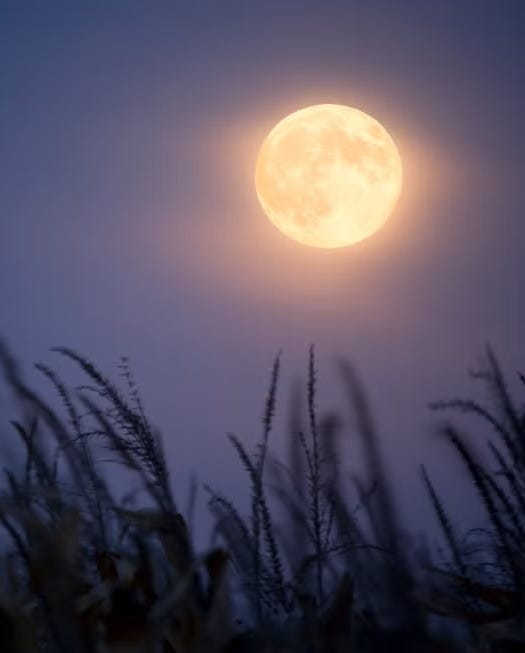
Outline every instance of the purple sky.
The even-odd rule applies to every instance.
[[[189,471],[244,502],[246,481],[224,434],[231,430],[253,445],[261,432],[260,420],[272,358],[280,347],[284,350],[280,422],[285,419],[290,380],[305,370],[308,344],[318,346],[322,405],[345,408],[334,362],[339,353],[356,362],[369,389],[386,452],[407,510],[420,517],[421,494],[416,464],[426,460],[446,497],[460,491],[456,506],[468,506],[470,494],[464,494],[445,446],[433,443],[427,401],[470,391],[466,370],[477,362],[485,341],[492,342],[509,372],[525,367],[522,344],[525,321],[523,246],[524,239],[525,89],[523,82],[525,4],[520,0],[403,0],[354,0],[176,1],[94,1],[87,3],[2,1],[0,9],[0,331],[25,364],[56,360],[46,350],[55,344],[75,347],[112,373],[121,354],[129,354],[150,417],[163,431],[179,494],[184,498]],[[341,103],[362,109],[383,123],[398,144],[404,167],[404,192],[392,218],[380,232],[356,246],[340,250],[315,250],[286,239],[261,212],[253,187],[254,162],[261,141],[276,122],[293,110],[316,103]],[[274,433],[274,449],[282,446],[283,433]]]

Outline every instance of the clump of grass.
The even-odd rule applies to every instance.
[[[487,449],[484,459],[474,449],[465,433],[455,424],[447,422],[442,425],[441,432],[461,460],[486,512],[487,525],[476,532],[483,535],[483,540],[473,553],[462,550],[445,508],[439,501],[426,472],[425,480],[434,508],[449,548],[453,563],[449,572],[437,571],[450,582],[440,592],[434,606],[436,612],[459,619],[475,626],[477,631],[502,631],[508,639],[519,638],[515,646],[525,647],[524,629],[525,605],[525,540],[524,536],[525,504],[525,413],[512,397],[507,380],[491,347],[486,347],[484,368],[470,373],[473,379],[482,383],[488,391],[489,405],[483,405],[472,398],[459,398],[431,403],[433,411],[450,411],[478,418],[493,435],[485,442]],[[524,376],[518,372],[518,378],[523,385]]]
[[[6,554],[2,571],[9,582],[4,590],[6,608],[0,615],[2,641],[10,640],[12,651],[50,650],[64,652],[134,651],[153,652],[160,646],[178,653],[222,652],[233,637],[226,581],[228,554],[219,548],[199,557],[195,553],[171,490],[167,465],[158,436],[150,426],[135,393],[127,367],[125,373],[131,391],[131,402],[90,362],[67,348],[56,351],[80,366],[90,383],[72,394],[52,369],[42,365],[37,366],[59,393],[68,419],[64,420],[25,383],[20,370],[4,344],[0,348],[0,368],[29,420],[12,423],[25,448],[24,471],[19,479],[11,470],[5,470],[6,486],[0,497],[0,521],[13,545]],[[117,501],[95,458],[94,439],[141,481],[149,506],[131,510],[125,501]],[[155,555],[155,540],[162,546],[160,560]],[[48,455],[49,443],[55,446],[53,455]]]
[[[272,545],[260,556],[258,566],[252,562],[256,544],[257,530],[239,514],[232,502],[221,494],[210,490],[210,505],[218,518],[217,527],[230,551],[243,590],[251,597],[253,623],[257,626],[272,623],[277,632],[292,630],[305,650],[323,651],[328,638],[332,643],[339,637],[336,650],[364,649],[376,639],[376,651],[382,635],[385,646],[389,637],[398,637],[399,641],[415,641],[420,648],[430,641],[421,605],[412,595],[414,580],[406,561],[402,530],[389,488],[376,433],[364,393],[352,367],[341,362],[341,372],[348,391],[349,401],[366,454],[369,476],[361,485],[360,505],[349,505],[350,488],[343,482],[341,466],[342,421],[333,414],[318,417],[315,351],[312,346],[309,353],[304,398],[306,408],[303,420],[300,395],[294,390],[289,435],[290,460],[287,465],[272,458],[268,451],[269,411],[273,417],[274,400],[266,404],[263,420],[263,444],[265,455],[270,460],[269,479],[256,466],[237,437],[229,437],[248,474],[252,488],[252,516],[258,509]],[[274,512],[280,506],[283,522],[291,526],[284,532],[276,527],[269,508],[271,498]],[[360,509],[376,527],[368,537],[357,516]],[[273,369],[268,396],[274,398],[280,361],[277,357]]]
[[[61,398],[62,416],[28,385],[7,347],[0,343],[0,369],[19,404],[23,416],[11,424],[23,447],[25,459],[21,470],[4,469],[5,485],[0,494],[0,522],[11,543],[0,559],[0,638],[6,651],[166,653],[372,653],[396,650],[421,653],[450,653],[467,648],[434,632],[431,616],[437,614],[462,624],[470,639],[470,652],[522,650],[525,499],[525,415],[513,399],[492,349],[486,350],[487,368],[472,374],[488,386],[493,405],[488,408],[471,399],[433,403],[433,410],[457,410],[480,417],[495,432],[487,447],[490,463],[481,460],[458,425],[447,422],[441,431],[462,462],[487,512],[487,523],[477,530],[480,547],[473,553],[448,512],[426,469],[422,468],[422,479],[448,548],[448,560],[440,566],[429,553],[415,566],[417,548],[406,536],[397,510],[369,404],[354,368],[343,360],[339,368],[365,461],[364,476],[355,480],[356,495],[347,481],[342,456],[345,433],[340,416],[318,412],[317,364],[314,348],[310,348],[304,386],[293,392],[289,425],[289,459],[286,464],[273,457],[270,447],[281,374],[281,354],[275,358],[263,411],[261,440],[252,454],[235,434],[227,436],[247,473],[251,490],[250,516],[244,517],[223,493],[207,488],[217,536],[223,543],[200,555],[194,550],[188,528],[171,489],[172,465],[168,465],[160,437],[148,419],[127,359],[119,364],[125,393],[86,358],[66,347],[53,351],[80,368],[87,383],[72,391],[49,365],[36,365]],[[144,506],[137,508],[131,495],[117,498],[98,457],[104,451],[140,482]],[[229,566],[251,611],[236,622]]]

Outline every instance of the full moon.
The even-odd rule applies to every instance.
[[[289,237],[306,245],[323,248],[336,248],[350,245],[363,240],[381,228],[390,216],[400,194],[402,181],[402,165],[396,145],[384,127],[372,117],[357,109],[337,104],[322,104],[301,109],[287,116],[272,129],[261,146],[256,163],[255,185],[258,198],[266,214],[274,225]]]

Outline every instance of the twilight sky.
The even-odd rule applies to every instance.
[[[466,511],[470,500],[444,447],[433,440],[427,401],[473,391],[466,369],[476,365],[485,342],[491,341],[509,372],[525,367],[522,345],[525,320],[523,245],[525,238],[525,191],[522,177],[525,163],[525,87],[523,83],[525,4],[522,0],[267,0],[263,1],[209,0],[53,2],[0,1],[0,332],[27,366],[37,360],[54,363],[48,347],[65,344],[85,353],[110,374],[122,353],[130,356],[149,415],[163,432],[181,498],[185,497],[189,471],[243,502],[247,496],[244,475],[225,439],[230,430],[252,445],[258,437],[271,360],[280,347],[284,352],[279,424],[285,418],[290,380],[305,370],[308,345],[314,341],[319,356],[321,405],[346,409],[334,362],[338,354],[355,361],[367,386],[402,502],[417,518],[412,526],[424,526],[416,464],[425,460],[446,497],[459,492],[455,505]],[[261,141],[276,122],[294,110],[316,103],[337,103],[358,107],[378,119],[396,140],[404,165],[404,190],[388,225],[368,240],[342,250],[316,250],[288,240],[264,217],[253,188],[254,163]],[[279,451],[284,435],[277,430],[272,444]],[[67,379],[71,368],[57,361]]]

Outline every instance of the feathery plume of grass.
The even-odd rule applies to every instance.
[[[308,471],[309,493],[311,505],[312,529],[314,539],[313,543],[316,559],[316,570],[317,592],[320,604],[324,602],[323,572],[324,567],[323,522],[321,511],[321,455],[315,404],[316,392],[316,375],[314,346],[310,345],[307,384],[307,402],[312,448],[310,452],[303,437],[302,441],[308,464]]]
[[[521,585],[521,574],[510,543],[508,534],[496,505],[492,487],[489,483],[482,467],[477,461],[473,453],[466,444],[465,439],[454,426],[449,425],[444,427],[444,432],[464,463],[478,492],[494,530],[494,535],[499,546],[504,564],[514,582],[517,586]]]
[[[130,455],[129,460],[134,460],[136,466],[142,465],[147,471],[151,481],[157,485],[159,490],[157,497],[162,502],[164,510],[168,512],[176,512],[176,506],[170,487],[169,473],[163,452],[160,438],[154,431],[145,417],[140,402],[138,411],[128,404],[114,384],[99,371],[93,363],[73,350],[63,347],[56,347],[52,350],[77,363],[94,385],[82,386],[84,390],[93,392],[102,399],[108,401],[110,407],[106,415],[114,425],[112,441],[115,446],[118,440],[119,451],[126,449]],[[132,397],[136,404],[136,395],[134,391]]]
[[[455,531],[450,518],[442,502],[431,481],[424,465],[421,465],[421,473],[423,481],[430,498],[433,507],[451,553],[457,570],[466,577],[468,575],[467,566],[463,558]]]

